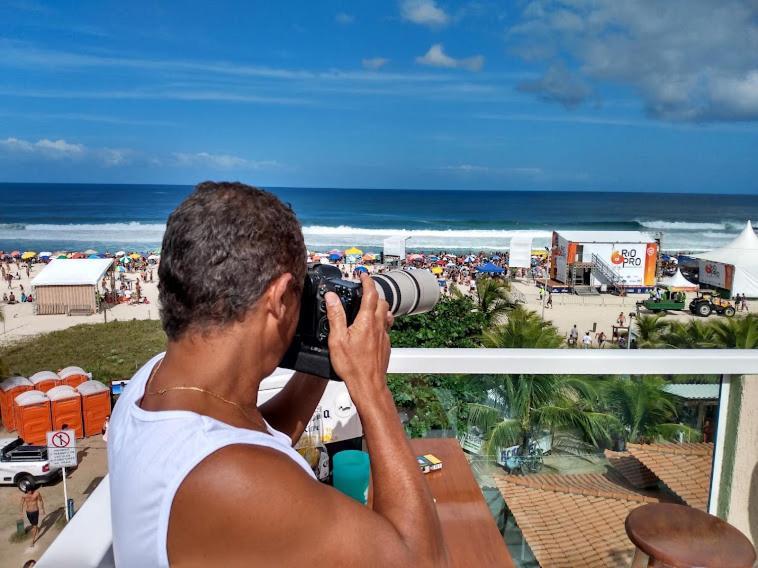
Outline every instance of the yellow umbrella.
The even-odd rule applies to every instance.
[[[36,252],[32,251],[25,251],[21,257],[22,260],[28,260],[33,258],[38,255],[37,254]]]
[[[346,255],[362,255],[363,251],[355,247],[352,247],[344,251],[345,256]]]
[[[442,273],[443,272],[443,268],[439,266],[434,266],[436,267],[432,267],[431,272],[438,275]]]
[[[142,258],[140,254],[134,253],[133,253],[128,256],[134,260],[138,260]]]
[[[544,258],[548,256],[548,252],[546,250],[542,249],[532,249],[531,254],[531,256],[535,256],[539,257]]]

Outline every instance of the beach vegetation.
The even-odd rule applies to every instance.
[[[558,348],[563,344],[564,340],[563,336],[557,328],[550,322],[544,320],[536,313],[522,306],[516,306],[510,310],[505,323],[497,324],[482,333],[481,342],[484,347],[493,348]]]
[[[94,379],[104,382],[130,378],[134,372],[152,357],[165,349],[166,337],[158,320],[129,320],[95,324],[81,324],[62,330],[39,335],[5,345],[0,350],[0,360],[4,361],[10,374],[28,376],[42,370],[56,371],[68,366],[78,366],[93,374]]]
[[[393,347],[444,348],[462,348],[481,347],[479,339],[486,326],[486,319],[483,313],[479,311],[473,299],[466,296],[442,298],[430,312],[397,319],[390,332],[390,336]]]
[[[596,381],[590,378],[552,375],[503,375],[497,377],[497,384],[491,388],[486,403],[474,403],[469,405],[469,424],[485,434],[484,453],[493,458],[499,449],[518,445],[526,449],[529,443],[544,432],[551,432],[554,446],[566,446],[560,438],[567,438],[573,447],[577,439],[596,447],[609,440],[613,431],[619,428],[619,420],[612,414],[599,410],[600,399]]]
[[[474,296],[476,303],[477,310],[484,316],[485,323],[487,326],[501,322],[503,317],[516,307],[516,303],[512,295],[510,281],[501,278],[485,277],[479,277],[476,281],[476,292]],[[463,293],[456,287],[452,292],[459,297]]]
[[[674,397],[664,390],[667,381],[659,377],[650,376],[627,378],[616,378],[604,380],[600,391],[601,399],[606,409],[621,422],[622,429],[620,431],[626,440],[635,443],[649,443],[659,441],[676,441],[680,436],[687,441],[700,441],[702,437],[699,431],[682,424],[675,423],[678,413]]]

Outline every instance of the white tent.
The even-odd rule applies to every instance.
[[[690,281],[682,275],[681,271],[678,268],[676,272],[673,276],[659,279],[658,283],[660,286],[664,286],[674,291],[683,291],[687,292],[692,291],[696,291],[699,289],[699,285]]]
[[[113,259],[54,259],[30,282],[34,290],[36,313],[40,315],[60,314],[75,315],[87,315],[93,313],[97,310],[97,302],[96,293],[98,284],[112,265]]]
[[[692,256],[699,259],[700,277],[700,282],[713,285],[730,291],[732,296],[743,294],[752,298],[758,297],[758,237],[753,230],[751,222],[749,220],[742,232],[732,242],[718,249]]]
[[[509,254],[509,267],[531,268],[532,237],[516,236],[511,239]]]

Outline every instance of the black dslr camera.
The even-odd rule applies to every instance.
[[[315,264],[308,267],[302,296],[299,322],[294,339],[278,366],[304,372],[329,379],[340,380],[331,365],[328,350],[329,323],[327,317],[325,294],[330,291],[338,294],[346,314],[347,325],[351,325],[359,312],[363,289],[361,283],[342,279],[341,271],[333,265]],[[391,312],[396,316],[420,313],[431,310],[439,299],[439,286],[433,274],[426,270],[396,270],[376,275],[372,277],[381,298],[387,300]]]

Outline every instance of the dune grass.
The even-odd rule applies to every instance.
[[[3,363],[5,375],[21,375],[27,377],[42,369],[56,371],[67,366],[76,365],[93,374],[93,378],[105,382],[117,379],[130,378],[135,371],[150,358],[165,348],[166,337],[158,320],[133,320],[94,324],[84,324],[18,341],[0,348],[0,359]]]

